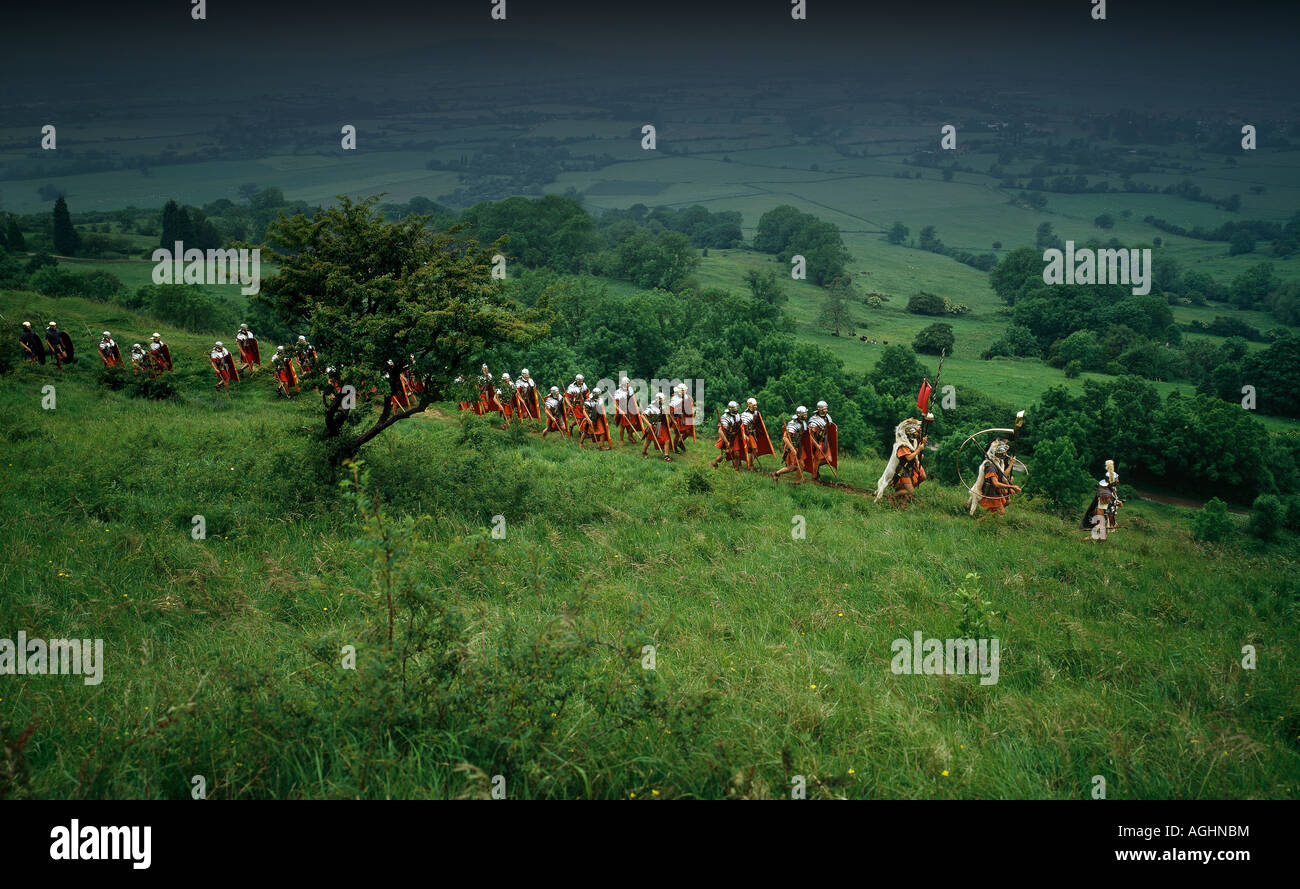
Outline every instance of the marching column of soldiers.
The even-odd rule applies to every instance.
[[[552,385],[539,403],[538,388],[525,367],[516,382],[505,372],[498,378],[483,364],[474,382],[461,375],[452,382],[458,409],[479,414],[498,413],[508,425],[516,419],[534,420],[542,425],[542,438],[553,433],[576,439],[580,448],[593,441],[601,451],[613,448],[613,427],[618,427],[619,443],[642,443],[641,456],[648,459],[652,452],[666,462],[687,451],[687,442],[697,440],[698,411],[685,383],[674,386],[671,397],[662,391],[654,393],[643,407],[626,377],[611,392],[589,388],[581,372],[564,388]],[[785,427],[780,458],[785,466],[772,474],[775,479],[788,472],[797,472],[798,484],[806,471],[817,482],[823,466],[838,467],[838,434],[827,403],[821,400],[810,420],[806,407],[799,407]],[[716,419],[718,456],[711,463],[716,469],[725,459],[736,470],[761,471],[760,458],[778,455],[756,398],[747,397],[744,410],[733,400]]]
[[[485,363],[473,384],[458,375],[453,384],[459,410],[502,415],[507,426],[518,420],[541,423],[543,438],[555,432],[571,439],[576,431],[579,449],[592,442],[601,451],[613,448],[612,426],[618,426],[619,444],[641,442],[643,459],[653,451],[666,462],[687,451],[687,440],[695,441],[699,415],[685,383],[675,386],[670,397],[657,391],[643,407],[626,377],[612,393],[588,387],[581,373],[563,390],[552,385],[543,398],[527,367],[514,379],[506,372],[496,379]],[[781,422],[779,455],[755,397],[748,397],[743,408],[733,400],[716,416],[715,469],[725,460],[736,470],[764,471],[759,460],[771,454],[780,464],[770,475],[775,481],[792,472],[798,485],[807,476],[819,483],[823,466],[838,471],[838,430],[826,401],[818,401],[812,414],[802,405]],[[922,419],[907,418],[895,428],[895,444],[874,495],[906,510],[927,475],[923,463],[928,429],[934,418],[927,410],[931,388],[927,379],[917,399]],[[969,485],[971,516],[983,509],[979,522],[994,514],[1003,515],[1012,496],[1021,492],[1013,473],[1027,471],[1014,452],[1023,410],[1014,429],[983,430],[1013,434],[1011,439],[996,437],[986,446],[973,484]],[[216,388],[227,390],[262,364],[258,340],[246,324],[241,324],[235,338],[239,359],[217,340],[207,355],[216,375]],[[270,361],[278,393],[289,400],[299,394],[299,378],[313,374],[319,355],[304,335],[289,349],[278,345]],[[24,321],[17,337],[28,362],[44,365],[50,357],[58,367],[75,360],[73,339],[50,320],[42,338]],[[1079,525],[1103,542],[1115,528],[1120,500],[1113,460],[1107,460],[1105,474]],[[426,385],[414,372],[414,355],[402,362],[388,361],[385,373],[392,407],[408,411]],[[145,346],[134,342],[128,354],[133,373],[157,376],[174,370],[172,352],[156,331]],[[106,369],[127,365],[111,331],[105,330],[96,346]],[[343,390],[337,370],[330,366],[325,373],[336,394]]]
[[[229,351],[221,341],[216,341],[207,356],[216,376],[216,388],[228,391],[231,383],[243,383],[241,373],[246,374],[262,366],[258,340],[246,323],[241,323],[235,338],[239,357]],[[51,357],[58,367],[74,362],[75,351],[71,337],[53,321],[48,322],[44,339],[34,332],[31,322],[26,321],[20,326],[19,341],[24,357],[31,363],[44,365]],[[291,399],[298,392],[299,377],[310,375],[317,364],[317,352],[304,336],[299,336],[292,352],[279,345],[271,361],[279,394]],[[146,345],[132,343],[128,355],[133,373],[157,376],[174,370],[173,357],[169,346],[158,332],[154,332]],[[106,330],[96,345],[105,368],[127,367],[126,361],[111,332]],[[403,376],[406,394],[423,389],[408,372]]]

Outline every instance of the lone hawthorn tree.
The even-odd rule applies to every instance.
[[[445,390],[458,368],[490,346],[503,342],[525,343],[546,333],[539,312],[527,312],[503,294],[500,281],[491,276],[492,259],[504,241],[485,247],[462,235],[459,225],[445,232],[430,231],[427,216],[412,216],[389,223],[375,207],[378,195],[356,202],[343,196],[336,206],[307,215],[281,216],[267,228],[269,260],[278,264],[278,273],[264,281],[256,299],[270,306],[294,332],[307,332],[322,361],[336,368],[341,386],[356,386],[356,405],[349,410],[341,393],[325,391],[325,437],[334,442],[331,457],[336,464],[356,454],[362,446],[399,421],[421,412]],[[394,408],[383,374],[406,366],[414,355],[413,371],[427,383],[414,404],[406,410]],[[362,399],[374,386],[384,401],[379,411]]]

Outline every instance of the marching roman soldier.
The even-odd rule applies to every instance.
[[[824,401],[818,401],[814,415],[808,421],[810,440],[809,458],[804,467],[811,473],[813,482],[820,482],[819,474],[821,465],[829,465],[836,470],[838,466],[838,450],[837,427],[828,413],[828,404]]]
[[[301,375],[306,376],[311,374],[317,358],[317,354],[315,350],[303,335],[299,335],[295,348],[295,353]]]
[[[73,361],[74,357],[73,344],[69,335],[65,332],[58,329],[56,321],[49,321],[46,332],[45,340],[56,360],[57,365],[61,367],[63,363]]]
[[[978,477],[970,489],[971,493],[969,510],[971,515],[975,514],[977,507],[983,507],[985,511],[978,521],[983,521],[990,513],[1005,514],[1005,507],[1012,494],[1020,492],[1021,488],[1012,482],[1012,471],[1016,468],[1023,468],[1023,464],[1011,456],[1010,445],[1007,439],[997,438],[989,445],[978,471]]]
[[[328,385],[335,395],[342,395],[342,388],[341,375],[335,366],[327,366],[325,370]]]
[[[807,408],[800,405],[785,426],[782,437],[783,445],[783,466],[772,474],[772,478],[777,479],[782,475],[793,470],[796,474],[796,485],[803,482],[803,465],[810,457],[809,429]]]
[[[215,388],[224,388],[229,391],[229,381],[240,382],[240,380],[233,356],[221,341],[217,341],[210,353],[210,360],[216,372],[218,382]]]
[[[540,420],[540,411],[536,384],[531,378],[528,368],[523,368],[520,374],[520,378],[514,383],[514,400],[519,416],[534,420]]]
[[[601,387],[594,388],[584,404],[584,418],[581,422],[582,432],[579,442],[579,447],[583,447],[583,442],[589,437],[594,441],[601,442],[599,450],[609,450],[612,445],[611,437]]]
[[[746,409],[740,413],[741,432],[744,436],[746,467],[754,470],[756,460],[763,455],[774,454],[774,449],[767,430],[756,399],[752,397],[747,399]]]
[[[102,338],[98,345],[98,349],[106,367],[120,367],[124,364],[119,348],[113,339],[109,331],[103,331]]]
[[[463,375],[458,374],[453,380],[451,389],[457,402],[458,410],[462,411],[466,411],[472,408],[470,385]]]
[[[496,409],[502,414],[506,421],[505,426],[509,425],[511,419],[515,414],[514,383],[509,374],[504,372],[500,376],[499,386],[495,387],[494,396]]]
[[[567,404],[560,392],[558,386],[552,386],[543,406],[545,410],[546,420],[546,427],[542,435],[544,439],[551,431],[562,432],[568,435],[570,430],[567,412]]]
[[[922,452],[927,441],[921,421],[913,418],[907,418],[896,426],[894,449],[883,473],[878,482],[875,499],[878,503],[889,491],[890,501],[905,510],[914,496],[915,489],[926,477],[922,462]]]
[[[260,366],[260,352],[258,342],[246,323],[241,323],[239,330],[236,335],[237,345],[240,355],[240,360],[246,370],[250,369],[255,366]]]
[[[695,437],[695,418],[693,401],[687,393],[689,388],[684,384],[679,384],[669,402],[668,413],[672,421],[673,447],[676,452],[682,452],[686,450],[685,440],[688,435],[693,441]]]
[[[720,416],[718,422],[718,438],[714,445],[721,451],[711,465],[715,469],[723,459],[729,459],[738,473],[741,461],[745,458],[745,440],[739,416],[739,406],[734,400],[727,404],[726,410]]]
[[[482,415],[493,409],[492,405],[496,388],[493,376],[490,372],[487,364],[483,364],[477,382],[477,399],[475,412]]]
[[[290,399],[299,391],[297,374],[294,367],[292,357],[285,352],[284,346],[278,346],[271,362],[277,384],[277,392]],[[294,388],[292,393],[290,387]]]
[[[625,432],[629,441],[634,443],[636,439],[636,433],[641,425],[640,411],[637,406],[635,397],[630,388],[630,382],[626,377],[621,380],[619,387],[613,392],[613,398],[616,416],[616,421],[620,431],[620,443],[624,440]]]
[[[160,334],[156,332],[152,334],[149,346],[149,356],[155,375],[167,371],[173,370],[173,364],[169,347],[163,342]]]
[[[350,413],[351,405],[355,403],[355,398],[346,400],[340,372],[335,366],[326,366],[325,371],[328,387],[321,390],[322,401],[327,413],[327,424],[332,423],[331,416],[340,416],[338,423],[340,428]]]
[[[23,322],[19,340],[28,361],[43,365],[45,361],[45,347],[39,336],[34,333],[30,322]]]
[[[644,412],[645,425],[642,458],[646,457],[649,445],[652,439],[662,454],[665,461],[671,461],[668,451],[671,441],[671,435],[668,418],[665,411],[665,395],[660,391],[646,408]]]
[[[390,389],[389,397],[393,410],[404,410],[409,409],[410,403],[408,395],[403,385],[402,376],[404,369],[397,366],[393,360],[388,359],[383,376],[388,382]]]
[[[583,405],[590,394],[582,374],[576,374],[573,382],[566,388],[565,397],[569,413],[580,426],[584,418]]]
[[[136,343],[131,346],[130,355],[134,371],[138,373],[143,369],[150,369],[152,372],[147,354],[141,344]]]
[[[425,385],[424,381],[416,376],[415,371],[415,366],[416,360],[414,354],[409,354],[407,363],[402,372],[402,382],[409,399],[425,391]]]

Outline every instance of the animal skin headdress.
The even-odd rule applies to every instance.
[[[913,449],[917,446],[916,437],[920,431],[920,422],[913,418],[908,418],[896,425],[895,434],[895,443],[886,467],[878,482],[875,499],[876,503],[882,499],[887,489],[893,482],[898,468],[899,460],[897,454],[898,449],[901,445]]]
[[[989,469],[989,463],[993,464],[1009,483],[1012,473],[1017,469],[1025,470],[1025,466],[1018,459],[1010,457],[1010,442],[1004,438],[997,438],[991,442],[979,467],[975,480],[970,489],[969,513],[975,515],[981,499],[984,478]]]

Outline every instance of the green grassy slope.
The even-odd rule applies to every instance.
[[[373,542],[351,502],[316,477],[314,401],[277,402],[266,374],[225,397],[213,392],[202,338],[164,329],[180,366],[178,403],[149,403],[98,388],[95,355],[66,370],[21,368],[0,380],[4,474],[0,528],[0,635],[103,637],[107,653],[104,683],[88,687],[73,677],[0,678],[0,722],[8,739],[34,724],[25,748],[2,763],[0,795],[184,797],[201,774],[211,796],[480,796],[500,773],[510,796],[788,796],[792,776],[807,775],[811,797],[1088,797],[1094,774],[1106,777],[1109,797],[1294,797],[1300,781],[1300,696],[1295,542],[1214,547],[1189,540],[1186,511],[1134,500],[1122,512],[1123,529],[1103,547],[1035,503],[1017,503],[1007,519],[974,525],[962,491],[927,483],[914,510],[901,514],[846,491],[698,468],[714,454],[704,441],[675,464],[639,459],[639,447],[580,453],[571,443],[460,425],[441,410],[405,422],[366,450],[369,489],[385,503],[387,526],[406,549],[395,555],[397,601],[425,601],[423,631],[408,628],[399,606],[395,655],[386,654],[387,609]],[[1002,642],[1000,682],[982,687],[973,676],[897,676],[889,671],[893,639],[959,635],[958,587],[975,583],[991,603],[990,631]],[[56,311],[66,327],[157,326],[92,303],[7,293],[5,315]],[[843,481],[872,488],[881,460],[846,461]],[[1241,647],[1258,646],[1259,670],[1241,670]],[[57,385],[57,411],[40,409],[41,386]],[[357,646],[358,670],[339,669],[342,646]],[[191,539],[191,516],[207,517],[207,539]],[[641,669],[645,644],[655,645],[656,670]],[[505,539],[489,536],[494,515],[505,516]],[[791,537],[797,515],[806,520],[806,539]]]

